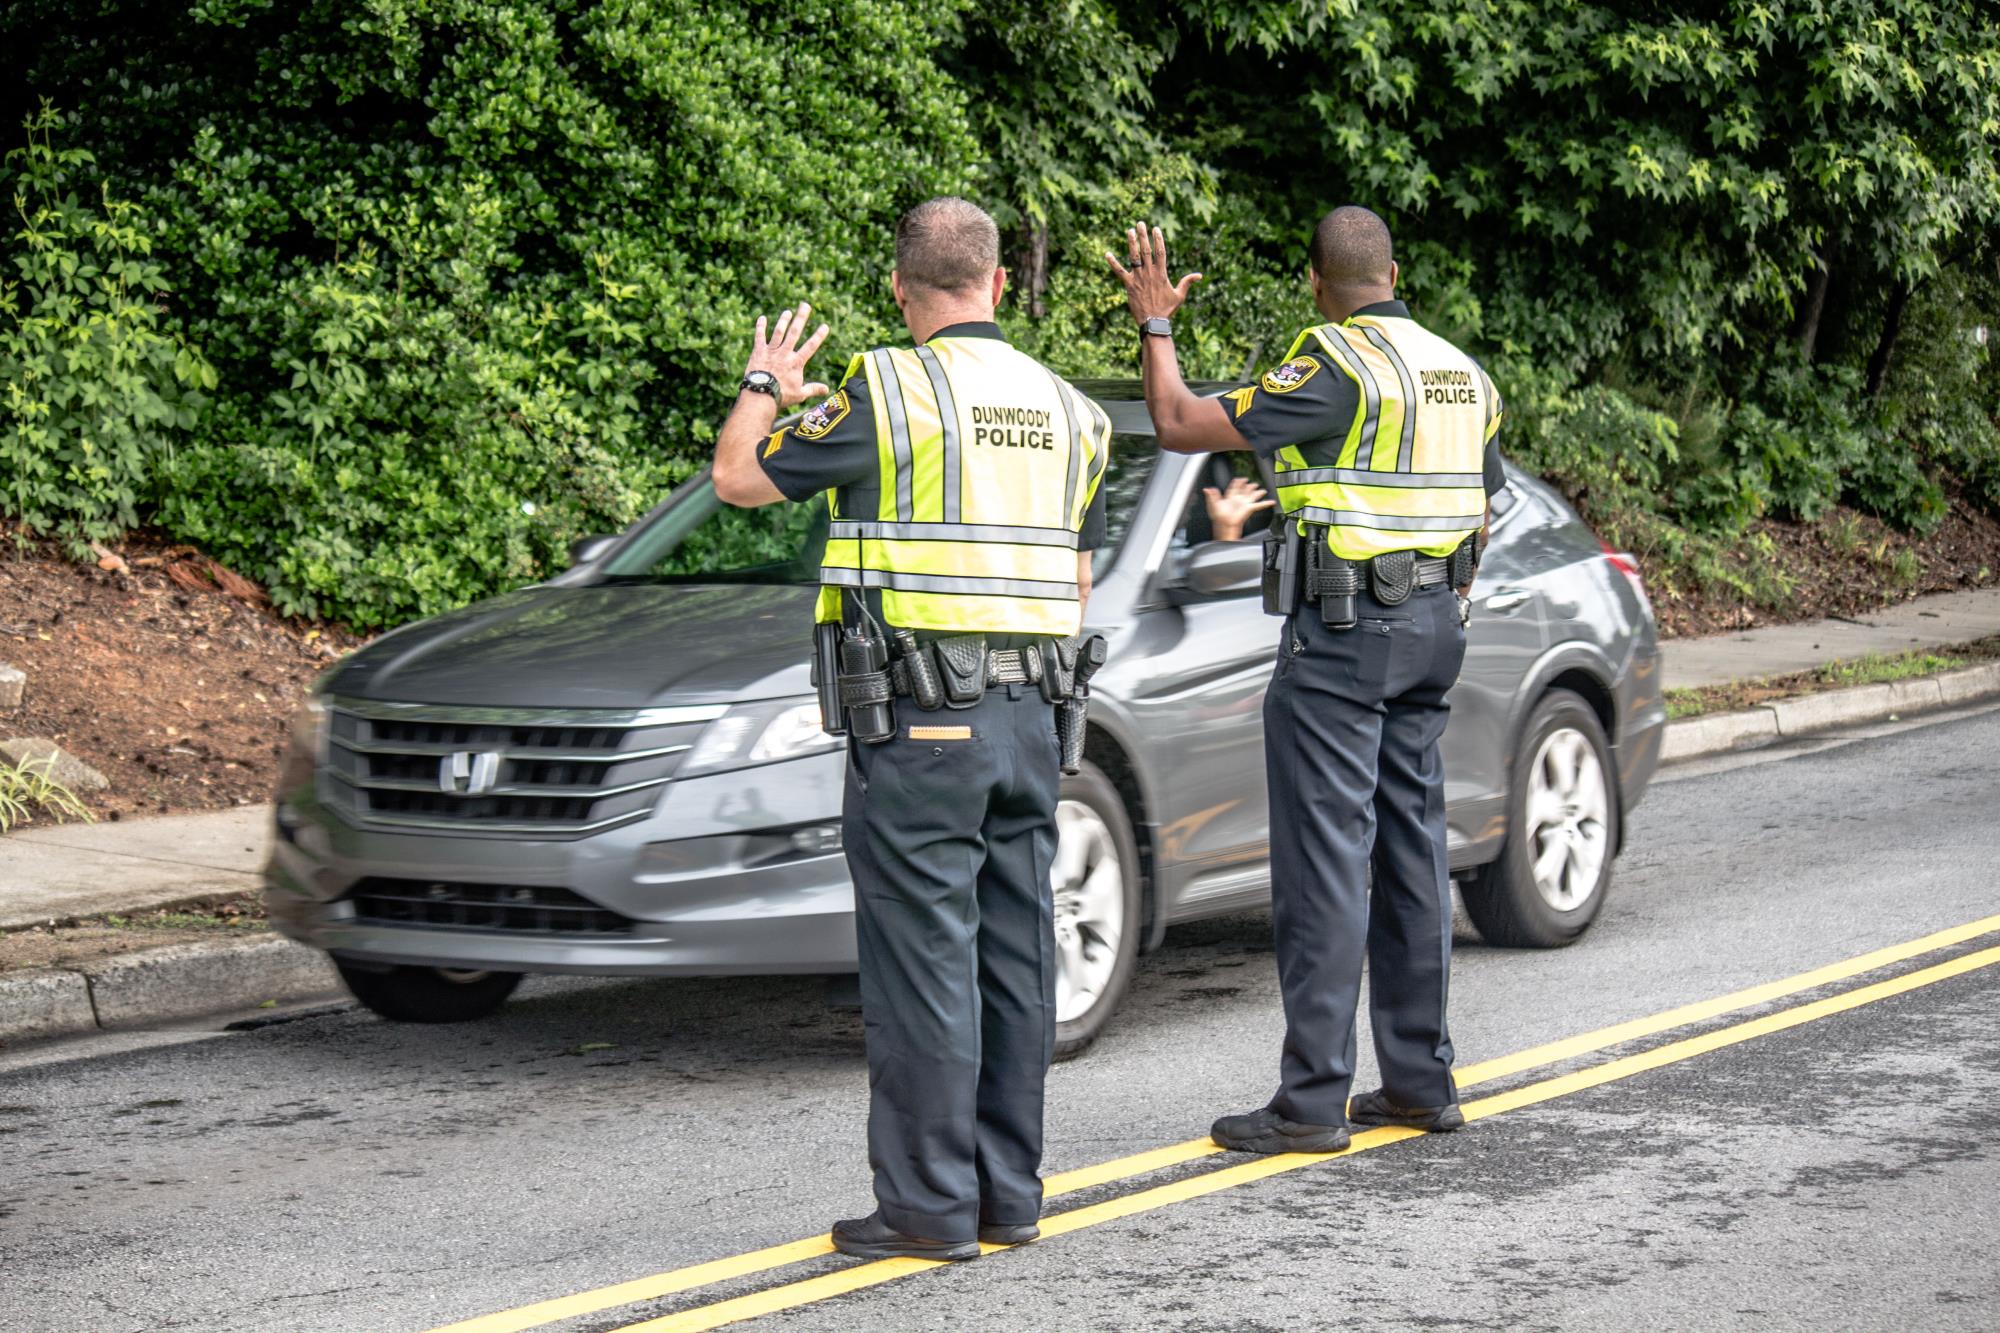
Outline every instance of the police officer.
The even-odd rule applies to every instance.
[[[1399,274],[1386,224],[1370,210],[1349,206],[1329,212],[1313,233],[1309,273],[1315,305],[1327,322],[1302,332],[1280,366],[1223,398],[1197,397],[1182,382],[1169,321],[1201,274],[1169,281],[1163,234],[1140,225],[1128,233],[1129,268],[1107,253],[1139,323],[1146,398],[1162,448],[1183,453],[1253,448],[1272,463],[1277,489],[1300,596],[1272,608],[1287,619],[1265,708],[1275,940],[1287,1023],[1279,1089],[1264,1108],[1216,1120],[1211,1135],[1220,1146],[1253,1153],[1338,1151],[1349,1143],[1348,1122],[1448,1130],[1462,1126],[1446,1023],[1451,918],[1440,741],[1464,651],[1465,609],[1490,494],[1505,482],[1496,446],[1502,406],[1490,380],[1469,356],[1420,326],[1393,294]],[[1383,1088],[1349,1099],[1356,1058],[1355,1020],[1364,954],[1371,982],[1371,1017]]]
[[[738,506],[830,496],[830,521],[818,611],[821,679],[836,675],[851,732],[844,833],[854,892],[871,1096],[868,1136],[878,1210],[833,1226],[834,1246],[856,1257],[975,1258],[981,1242],[1014,1244],[1039,1235],[1044,1078],[1053,1052],[1055,964],[1051,886],[1059,773],[1056,703],[1071,675],[1093,550],[1105,536],[1101,482],[1108,458],[1109,418],[1082,394],[1006,341],[993,316],[1005,283],[994,220],[967,200],[940,197],[914,208],[898,222],[892,290],[915,346],[875,349],[854,358],[838,391],[803,381],[806,364],[828,333],[824,324],[801,344],[810,308],[780,314],[769,334],[761,317],[737,401],[720,434],[713,475],[719,497]],[[795,424],[773,429],[781,408],[819,399]]]

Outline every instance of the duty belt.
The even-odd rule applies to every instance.
[[[1449,557],[1419,557],[1414,561],[1413,574],[1410,586],[1414,590],[1451,583]],[[1309,578],[1304,591],[1305,600],[1316,603],[1322,591],[1317,578]],[[1371,562],[1345,562],[1365,567]]]
[[[985,684],[988,689],[1013,684],[1036,683],[1040,678],[1040,654],[1036,649],[988,649],[985,655]],[[890,663],[889,672],[895,695],[909,698],[913,693],[907,658],[899,658]],[[1035,658],[1036,666],[1032,668],[1027,664],[1031,655]]]

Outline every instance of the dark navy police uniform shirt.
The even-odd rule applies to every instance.
[[[1301,350],[1300,359],[1313,359],[1326,374],[1311,374],[1296,388],[1280,394],[1256,390],[1245,408],[1233,418],[1234,425],[1261,457],[1268,457],[1285,447],[1332,437],[1343,437],[1360,408],[1359,390],[1352,378],[1335,367],[1322,350]],[[1497,434],[1485,447],[1483,467],[1485,489],[1490,496],[1506,484]],[[1363,306],[1354,314],[1410,319],[1405,303],[1393,300]]]

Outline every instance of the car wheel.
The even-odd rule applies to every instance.
[[[1462,889],[1466,910],[1485,941],[1506,947],[1559,947],[1578,939],[1598,915],[1609,888],[1615,851],[1619,845],[1620,810],[1609,746],[1596,712],[1576,693],[1558,689],[1545,694],[1531,713],[1516,760],[1508,794],[1508,834],[1498,860],[1482,867]]]
[[[1086,762],[1079,774],[1063,777],[1056,816],[1058,842],[1051,873],[1057,965],[1056,996],[1057,1021],[1056,1060],[1069,1059],[1081,1053],[1101,1034],[1122,999],[1135,966],[1140,928],[1140,862],[1129,816],[1117,789],[1099,769]]]
[[[344,984],[364,1007],[392,1021],[423,1023],[459,1023],[485,1017],[498,1009],[518,986],[523,974],[511,972],[474,971],[403,965],[378,968],[334,958]]]

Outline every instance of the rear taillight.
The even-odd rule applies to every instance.
[[[1606,562],[1623,575],[1644,607],[1650,612],[1650,604],[1636,559],[1632,554],[1617,551],[1600,539],[1600,544]]]

